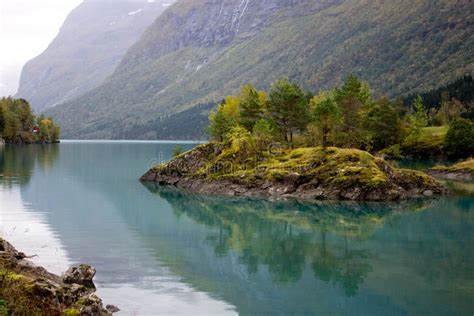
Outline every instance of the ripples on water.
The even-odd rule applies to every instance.
[[[228,314],[263,315],[470,315],[474,309],[473,197],[468,184],[463,184],[460,196],[431,201],[418,201],[400,204],[378,204],[269,202],[256,200],[213,198],[188,194],[172,189],[140,184],[137,179],[147,168],[151,161],[169,160],[174,144],[167,142],[66,142],[60,145],[9,147],[0,150],[0,206],[1,234],[18,248],[30,255],[39,255],[33,260],[58,274],[70,265],[83,262],[91,264],[98,269],[96,280],[100,295],[108,303],[119,305],[123,314],[156,315],[170,314],[195,315]],[[191,149],[195,144],[181,144]]]

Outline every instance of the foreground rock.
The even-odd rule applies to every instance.
[[[94,294],[95,289],[92,279],[95,274],[95,269],[87,265],[82,265],[70,269],[61,277],[50,273],[43,268],[36,266],[26,258],[25,254],[17,251],[6,241],[0,238],[0,298],[8,310],[8,314],[19,315],[112,315],[111,310],[117,311],[115,307],[111,306],[110,311],[103,307],[101,299]]]
[[[471,159],[458,163],[449,167],[443,166],[437,166],[427,171],[430,174],[436,177],[448,180],[463,181],[474,181],[474,160],[472,157]]]
[[[198,147],[191,151],[181,155],[170,162],[153,168],[141,177],[142,182],[156,182],[162,185],[170,185],[202,194],[278,198],[320,199],[364,201],[393,201],[421,197],[429,197],[443,194],[446,192],[440,183],[433,178],[421,172],[395,168],[383,160],[361,150],[333,148],[301,148],[293,150],[283,150],[276,153],[267,152],[255,157],[239,149],[215,143],[209,143]]]

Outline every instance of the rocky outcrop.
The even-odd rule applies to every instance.
[[[96,270],[92,267],[88,265],[82,264],[77,267],[71,267],[64,273],[62,277],[62,281],[66,284],[78,284],[90,287],[94,286],[93,285],[93,278],[96,274]]]
[[[92,279],[95,274],[95,269],[87,265],[81,265],[70,269],[61,277],[48,272],[43,268],[33,264],[24,253],[19,252],[8,242],[0,238],[0,296],[5,302],[9,313],[13,315],[95,315],[110,315],[119,309],[111,305],[106,308],[103,307],[101,299],[95,295],[95,289]]]
[[[461,181],[467,181],[471,182],[474,181],[474,172],[472,171],[454,171],[434,170],[428,170],[427,173],[428,173],[434,177],[446,180]]]
[[[271,158],[271,162],[265,161],[255,162],[248,158],[243,164],[238,160],[239,153],[231,152],[224,145],[209,143],[182,155],[166,164],[153,168],[141,177],[142,182],[156,182],[161,185],[169,185],[203,194],[231,196],[263,197],[275,199],[284,198],[345,200],[360,201],[392,201],[423,197],[431,197],[447,193],[442,185],[433,178],[421,172],[394,168],[384,161],[360,150],[331,148],[324,150],[320,148],[303,148],[289,151]]]

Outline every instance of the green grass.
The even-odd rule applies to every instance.
[[[400,147],[401,152],[405,155],[440,155],[443,151],[444,142],[449,126],[441,126],[439,127],[426,127],[422,129],[418,135],[409,135],[404,141]]]
[[[337,186],[348,186],[358,184],[368,188],[384,186],[388,181],[387,177],[377,164],[386,162],[364,151],[355,149],[327,148],[316,147],[312,148],[301,148],[290,150],[286,150],[276,155],[266,154],[267,158],[257,161],[249,156],[243,161],[239,159],[238,155],[229,149],[224,150],[220,155],[213,159],[204,167],[197,171],[195,175],[205,176],[211,179],[231,179],[250,182],[256,179],[272,181],[283,181],[287,177],[292,174],[315,179],[328,185]],[[220,169],[219,166],[226,166]]]
[[[463,171],[474,172],[474,159],[470,157],[470,159],[457,163],[451,166],[438,165],[433,168],[433,170],[450,172]]]
[[[456,170],[461,170],[474,171],[474,159],[472,158],[466,161],[455,164],[453,167]]]

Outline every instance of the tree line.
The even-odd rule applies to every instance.
[[[418,96],[421,96],[424,104],[429,111],[433,108],[437,109],[446,98],[450,99],[454,99],[465,105],[469,105],[467,110],[462,116],[466,118],[474,119],[474,78],[468,74],[444,86],[417,94],[411,94],[403,98],[405,106],[409,107]]]
[[[3,138],[6,143],[37,143],[56,142],[59,140],[60,132],[60,128],[53,121],[52,117],[35,116],[32,111],[29,103],[23,99],[14,99],[10,97],[0,99],[0,138]]]
[[[463,119],[462,116],[469,112],[473,103],[465,104],[454,98],[450,98],[448,93],[444,93],[439,105],[428,111],[421,96],[414,98],[410,106],[406,107],[402,98],[392,101],[385,97],[375,99],[369,85],[354,75],[350,75],[342,85],[328,90],[321,91],[316,95],[303,91],[298,85],[285,79],[278,80],[272,84],[270,91],[257,90],[254,86],[247,84],[242,86],[238,95],[226,97],[209,116],[209,125],[207,131],[214,140],[221,141],[234,140],[238,138],[245,140],[246,146],[261,150],[270,143],[277,142],[293,147],[310,146],[331,146],[355,148],[376,152],[401,143],[406,137],[417,138],[424,127],[449,125],[459,131],[447,133],[458,136],[450,141],[458,142],[463,138],[465,143],[456,144],[452,150],[453,156],[465,153],[468,148],[473,148],[474,144],[468,138],[474,138],[474,126],[471,119]],[[465,136],[459,139],[459,132]]]

